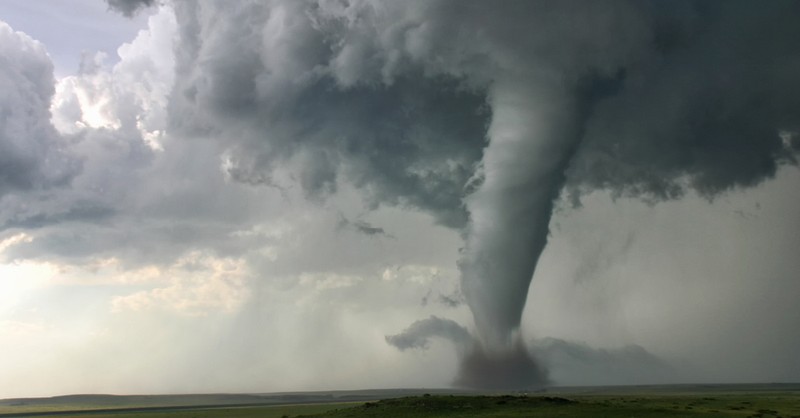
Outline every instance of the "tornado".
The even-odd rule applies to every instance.
[[[493,117],[488,132],[489,142],[483,158],[483,181],[477,190],[465,200],[471,218],[466,230],[466,246],[459,265],[462,276],[462,289],[472,311],[481,343],[490,351],[502,351],[513,346],[517,334],[529,287],[538,259],[547,242],[548,229],[554,202],[563,184],[565,167],[579,138],[573,114],[574,103],[558,80],[532,82],[512,80],[497,83],[491,90]]]
[[[546,245],[554,202],[564,185],[564,173],[581,137],[579,102],[574,88],[561,78],[534,73],[505,78],[494,83],[487,95],[493,114],[487,131],[488,141],[476,180],[479,185],[465,200],[470,220],[464,229],[465,245],[459,264],[462,289],[474,319],[476,334],[467,339],[468,331],[451,321],[446,324],[436,317],[415,323],[401,334],[387,337],[387,342],[401,349],[426,346],[428,337],[439,337],[450,341],[456,346],[460,359],[460,368],[454,382],[456,386],[485,389],[527,389],[540,387],[548,383],[546,370],[531,357],[520,334],[520,324],[532,278],[539,258]]]
[[[564,170],[580,138],[574,101],[568,87],[558,78],[533,76],[498,81],[491,89],[489,98],[493,114],[488,131],[489,142],[482,161],[482,183],[465,201],[469,214],[469,223],[465,231],[465,247],[459,265],[463,292],[473,315],[478,335],[473,354],[465,358],[459,380],[467,386],[479,385],[482,380],[502,381],[502,376],[523,373],[518,368],[528,369],[532,375],[526,378],[512,378],[508,381],[534,385],[545,382],[544,376],[527,354],[519,336],[520,323],[530,285],[538,259],[546,245],[553,204],[564,183]],[[482,379],[488,373],[501,376]]]

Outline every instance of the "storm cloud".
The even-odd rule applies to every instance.
[[[45,46],[0,22],[0,268],[57,270],[57,283],[104,283],[91,311],[116,315],[95,329],[128,329],[125,324],[164,325],[163,348],[147,370],[182,377],[215,365],[205,357],[226,356],[228,379],[262,383],[293,358],[299,371],[280,375],[304,389],[373,384],[394,385],[393,374],[352,368],[378,352],[407,381],[494,389],[534,388],[551,383],[648,381],[633,369],[662,372],[658,358],[648,353],[681,342],[712,359],[718,346],[732,343],[734,330],[718,344],[688,312],[714,319],[711,311],[723,305],[729,317],[760,294],[782,296],[779,307],[792,306],[795,167],[800,149],[800,5],[779,0],[761,4],[746,1],[108,1],[105,4],[127,17],[152,7],[147,29],[117,50],[118,62],[102,53],[85,52],[78,73],[56,79]],[[732,230],[733,222],[695,222],[688,214],[654,233],[645,215],[637,211],[624,232],[605,223],[642,201],[672,213],[681,201],[696,212],[719,209],[729,196],[762,191],[778,176],[781,186],[765,195],[764,216],[745,219],[747,235]],[[767,309],[751,319],[729,322],[758,334],[760,317],[777,324],[759,346],[797,347],[796,337],[784,335],[795,315]],[[694,253],[677,255],[673,264],[656,260],[667,248],[721,247],[714,266],[683,278],[674,265],[706,266]],[[119,349],[146,364],[144,343],[97,334],[109,353]],[[37,310],[29,306],[1,311],[0,334],[39,329],[9,326],[5,318],[30,318]],[[568,342],[558,331],[599,335],[607,350]],[[716,282],[731,294],[705,304],[687,302],[691,289],[707,298]],[[766,380],[787,370],[776,363],[764,368],[754,361],[745,370]],[[202,355],[184,356],[167,349],[176,332],[183,347],[202,345]],[[199,322],[163,320],[167,315],[201,319],[205,314],[214,321],[213,338]],[[612,311],[615,307],[666,326],[648,326]],[[227,352],[207,338],[243,341]],[[60,309],[68,304],[62,290],[47,290]],[[458,369],[451,380],[438,377],[447,361]],[[457,355],[438,351],[438,339],[452,342]],[[724,359],[762,358],[740,350]],[[535,326],[524,326],[523,314],[538,314]],[[187,389],[176,376],[164,390]],[[5,349],[37,358],[25,346]],[[32,375],[24,366],[11,367],[17,376]],[[682,329],[682,338],[665,342],[665,336]],[[740,243],[737,238],[760,236],[758,242]],[[610,369],[619,380],[601,378]]]
[[[23,33],[16,32],[4,22],[0,22],[0,86],[4,93],[0,101],[0,113],[2,120],[0,127],[0,198],[13,191],[27,191],[66,186],[81,169],[81,161],[67,151],[68,144],[64,143],[50,122],[50,101],[54,93],[53,66],[43,46]]]
[[[567,190],[578,204],[581,194],[598,188],[653,201],[682,197],[690,188],[709,198],[734,188],[752,186],[772,177],[781,164],[796,164],[799,84],[796,75],[799,57],[792,40],[797,37],[798,4],[788,1],[757,5],[745,2],[507,2],[499,5],[482,2],[269,2],[232,7],[209,3],[177,4],[180,33],[177,81],[170,109],[175,132],[221,138],[227,151],[226,170],[251,183],[273,184],[283,169],[316,199],[334,193],[341,181],[357,186],[372,205],[395,205],[430,212],[441,224],[461,230],[465,243],[460,264],[463,291],[474,317],[479,342],[490,352],[513,351],[531,278],[547,240],[554,202]]]
[[[126,16],[130,17],[140,10],[151,6],[155,4],[155,0],[106,0],[110,8],[115,10],[121,13]]]

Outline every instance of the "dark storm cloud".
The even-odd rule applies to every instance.
[[[689,187],[709,197],[736,187],[748,187],[773,177],[779,164],[797,164],[800,97],[800,57],[794,41],[800,34],[800,28],[793,24],[800,12],[797,2],[781,1],[763,3],[713,2],[673,2],[654,5],[654,39],[652,48],[642,65],[627,67],[623,86],[619,92],[596,106],[588,122],[582,144],[567,173],[572,186],[587,188],[608,188],[620,194],[639,195],[660,199],[680,197]]]
[[[454,321],[431,316],[430,318],[423,320],[416,321],[400,334],[390,336],[386,336],[386,341],[400,350],[413,349],[428,349],[431,338],[441,338],[452,342],[458,349],[462,350],[472,345],[473,339],[469,332],[462,326]]]
[[[433,214],[439,223],[460,229],[466,239],[461,261],[462,289],[472,311],[480,342],[488,347],[487,361],[519,352],[515,338],[538,257],[546,246],[554,203],[566,186],[577,200],[583,191],[601,188],[654,200],[680,197],[688,188],[710,197],[735,187],[752,186],[772,177],[780,164],[796,164],[800,54],[794,45],[800,34],[800,5],[793,1],[754,2],[514,1],[500,3],[443,0],[394,2],[276,1],[244,4],[187,2],[175,5],[180,27],[176,84],[170,114],[175,132],[219,138],[229,155],[228,170],[248,182],[272,182],[276,170],[289,169],[310,197],[321,198],[336,192],[338,182],[346,181],[359,188],[373,205],[385,204],[416,208]]]
[[[117,11],[128,17],[130,17],[137,13],[141,9],[143,9],[151,6],[155,4],[155,0],[106,0],[108,4],[110,9]]]
[[[439,303],[451,308],[455,308],[461,305],[463,301],[460,295],[446,295],[440,294],[438,298]]]
[[[69,222],[84,222],[93,223],[100,222],[114,215],[115,210],[108,207],[98,206],[96,202],[77,202],[74,206],[69,208],[65,211],[56,213],[44,213],[26,214],[21,217],[17,217],[5,220],[0,226],[0,232],[6,229],[18,228],[23,229],[36,229],[51,225]]]
[[[213,248],[220,254],[245,254],[257,238],[244,238],[240,226],[254,224],[269,212],[265,188],[241,188],[237,183],[289,190],[296,183],[310,200],[321,202],[337,193],[345,182],[361,191],[369,206],[389,205],[426,211],[440,224],[457,229],[466,241],[461,254],[462,293],[475,318],[475,336],[456,323],[436,317],[415,323],[404,333],[386,340],[398,347],[424,347],[436,335],[455,341],[462,355],[461,384],[507,388],[542,385],[546,374],[520,343],[519,326],[533,272],[547,242],[554,202],[567,190],[578,202],[582,193],[600,188],[655,201],[680,197],[690,189],[710,198],[733,188],[753,186],[773,176],[780,165],[797,164],[800,98],[799,3],[792,1],[543,1],[272,1],[254,2],[175,2],[178,31],[175,84],[170,98],[167,152],[153,153],[135,129],[138,120],[132,104],[116,97],[122,126],[63,138],[50,125],[49,101],[53,93],[52,67],[41,46],[0,26],[0,111],[0,213],[7,228],[40,228],[34,241],[9,248],[10,256],[89,257],[100,254],[122,255],[133,262],[168,262],[190,248]],[[129,15],[154,2],[111,0],[109,6]],[[347,220],[354,231],[381,236],[381,227]],[[312,260],[302,268],[322,270],[336,263]],[[321,246],[312,232],[300,231],[307,246]],[[113,227],[90,221],[116,219]]]
[[[360,220],[351,221],[340,214],[340,219],[337,226],[338,230],[351,230],[367,236],[382,236],[391,238],[395,238],[391,234],[387,233],[383,228],[374,226],[368,222]]]
[[[177,5],[183,44],[178,69],[186,72],[176,86],[172,107],[172,121],[180,131],[223,137],[230,148],[231,160],[230,171],[236,173],[235,179],[259,179],[265,183],[272,181],[272,171],[292,159],[294,175],[309,195],[324,195],[336,191],[336,181],[347,181],[361,188],[372,204],[387,203],[418,208],[431,212],[445,225],[460,227],[466,222],[466,214],[461,204],[464,188],[480,158],[488,112],[483,95],[464,86],[460,80],[449,77],[427,77],[420,68],[399,75],[390,82],[362,80],[347,87],[327,68],[337,57],[335,33],[328,33],[320,25],[338,25],[336,16],[327,16],[328,11],[297,2],[252,4],[242,9],[225,7],[218,10],[210,4],[190,3]],[[212,27],[203,27],[205,13],[217,15]],[[319,13],[320,23],[310,18],[307,13]],[[342,70],[343,78],[356,69]]]
[[[363,234],[372,236],[373,235],[379,235],[392,236],[387,234],[383,228],[373,226],[365,221],[356,221],[352,223],[354,228],[359,232]]]
[[[583,90],[582,80],[616,76],[619,66],[644,45],[639,40],[641,10],[615,3],[611,13],[592,3],[577,9],[577,3],[510,3],[507,9],[480,2],[336,3],[269,2],[235,8],[217,7],[210,3],[182,3],[176,8],[182,35],[171,113],[174,128],[182,133],[220,137],[229,149],[230,165],[239,173],[255,173],[241,177],[270,179],[277,166],[290,167],[312,197],[331,192],[342,178],[360,188],[371,202],[418,208],[430,212],[442,224],[463,229],[473,212],[463,267],[465,293],[482,334],[500,343],[517,326],[536,257],[544,246],[552,200],[560,191],[564,168],[579,137],[581,122],[574,116],[585,112],[572,91]],[[480,162],[488,139],[511,131],[515,146],[501,157]],[[482,230],[487,217],[475,217],[477,209],[464,205],[463,197],[470,194],[478,206],[485,202],[487,215],[504,221],[501,229]],[[553,102],[536,123],[525,123],[526,115],[545,102]],[[516,166],[500,176],[500,184],[483,181],[485,175],[493,176],[499,166]],[[608,28],[616,28],[616,38],[633,40],[611,50]],[[562,37],[579,53],[553,47],[552,39]],[[478,196],[487,183],[496,188]],[[609,49],[605,54],[586,53],[597,49]],[[501,191],[521,187],[520,192],[509,194]],[[499,271],[485,271],[490,264]],[[517,228],[526,222],[531,228]]]

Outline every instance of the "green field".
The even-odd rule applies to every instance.
[[[340,408],[351,408],[353,404],[307,404],[303,405],[289,405],[242,407],[229,407],[160,411],[156,410],[139,412],[116,412],[94,413],[84,412],[73,414],[48,415],[53,417],[68,418],[274,418],[304,416],[313,416]]]
[[[315,416],[320,418],[369,417],[577,417],[693,417],[697,416],[718,417],[800,417],[800,394],[738,394],[736,395],[694,396],[630,396],[576,396],[567,398],[551,396],[437,396],[394,399],[368,403],[356,408],[328,412]]]
[[[21,416],[41,416],[109,418],[181,418],[316,417],[320,418],[371,417],[653,417],[703,417],[800,418],[800,390],[795,386],[765,386],[746,387],[650,387],[566,389],[528,395],[478,395],[450,394],[438,391],[416,396],[403,396],[403,391],[390,391],[378,393],[314,393],[299,395],[204,395],[121,397],[97,396],[46,398],[0,403],[0,417]],[[264,402],[282,402],[288,399],[306,399],[307,403],[268,405],[243,404],[257,398]],[[364,402],[351,399],[382,395],[388,399]],[[332,398],[335,402],[319,402]]]

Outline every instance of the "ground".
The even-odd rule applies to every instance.
[[[105,395],[82,395],[66,397],[0,400],[0,417],[40,417],[45,416],[107,418],[214,418],[219,417],[242,418],[304,417],[308,418],[413,417],[627,417],[744,417],[752,418],[800,417],[800,385],[684,386],[654,387],[578,388],[556,388],[537,393],[489,394],[466,394],[453,391],[390,390],[376,391],[318,392],[303,394],[143,396],[118,397]]]

